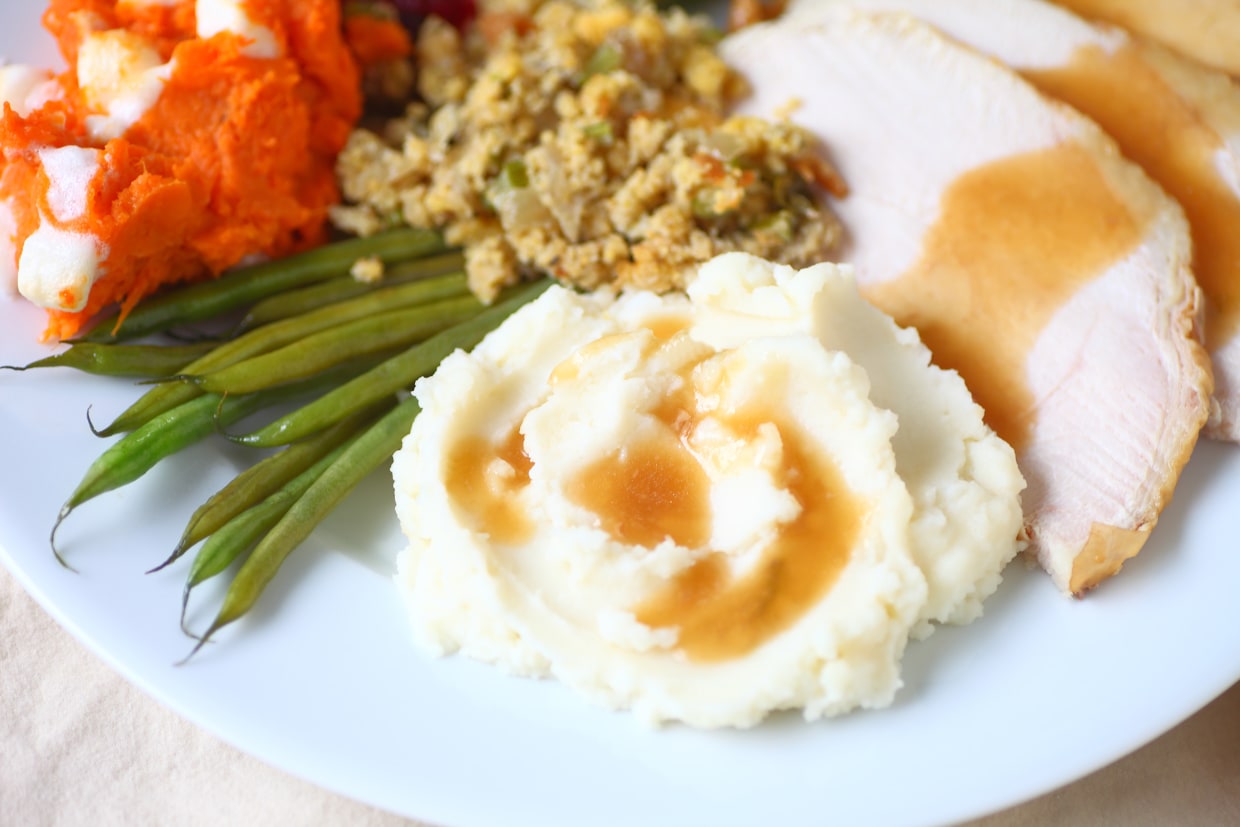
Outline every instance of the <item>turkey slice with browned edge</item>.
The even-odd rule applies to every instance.
[[[724,58],[746,75],[754,91],[742,109],[765,116],[783,111],[818,135],[851,192],[834,206],[849,235],[843,257],[854,265],[865,296],[905,325],[915,326],[941,366],[959,370],[995,430],[1013,445],[1028,483],[1023,502],[1029,549],[1062,590],[1080,595],[1114,573],[1140,549],[1169,499],[1208,413],[1212,374],[1200,337],[1202,298],[1190,268],[1191,246],[1184,214],[1092,121],[1044,97],[1013,72],[906,15],[865,13],[836,6],[807,23],[791,19],[750,27],[724,40]]]

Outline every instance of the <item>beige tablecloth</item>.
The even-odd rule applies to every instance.
[[[317,825],[398,825],[415,823],[326,792],[249,757],[184,721],[128,684],[54,623],[4,569],[0,572],[0,825]],[[1240,825],[1240,688],[1238,684],[1192,719],[1131,756],[1058,792],[974,823],[971,827],[1187,825],[1201,827]]]

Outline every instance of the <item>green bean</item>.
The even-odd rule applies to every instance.
[[[308,336],[351,322],[367,319],[385,311],[418,306],[469,293],[466,281],[462,274],[448,274],[409,284],[392,286],[267,325],[218,346],[215,351],[187,366],[182,373],[189,375],[200,374],[226,367],[254,356],[269,352],[304,339]]]
[[[200,396],[202,392],[190,382],[176,382],[157,385],[147,392],[120,414],[108,425],[100,429],[91,428],[95,435],[101,437],[108,437],[134,431],[158,416]]]
[[[222,369],[191,378],[201,390],[218,393],[248,393],[303,378],[347,359],[391,348],[408,346],[477,315],[484,306],[470,294],[461,297],[416,307],[382,313],[323,331],[274,351],[259,355]]]
[[[52,549],[58,560],[68,567],[55,547],[55,534],[61,523],[74,508],[99,495],[134,481],[151,469],[160,460],[202,439],[215,430],[217,409],[221,422],[238,418],[237,412],[250,413],[257,396],[222,399],[217,395],[203,395],[157,417],[112,445],[89,467],[80,483],[60,510],[52,531]]]
[[[220,345],[203,357],[184,367],[184,374],[200,374],[226,367],[251,357],[274,350],[335,326],[371,316],[377,312],[401,306],[413,306],[447,297],[460,295],[468,289],[462,276],[451,274],[384,289],[261,327]],[[135,429],[150,419],[199,395],[202,391],[187,381],[158,386],[149,391],[123,412],[105,428],[95,432],[101,436],[109,436]]]
[[[0,366],[0,369],[23,371],[31,369],[53,367],[70,367],[90,374],[119,377],[161,378],[174,374],[217,346],[208,342],[172,346],[101,344],[77,341],[64,351],[38,360],[24,366]]]
[[[148,572],[158,571],[178,559],[191,547],[208,537],[250,507],[273,493],[355,433],[364,422],[373,417],[373,412],[368,411],[355,417],[345,420],[305,441],[290,446],[261,460],[243,471],[204,503],[191,516],[177,544],[168,559]]]
[[[553,283],[549,278],[510,291],[508,298],[488,308],[474,318],[448,329],[384,362],[327,394],[251,433],[227,436],[235,442],[258,447],[272,447],[298,441],[348,416],[362,407],[411,386],[416,379],[434,371],[443,359],[458,348],[469,349],[517,309],[535,298]]]
[[[253,505],[233,516],[211,534],[194,558],[182,592],[181,625],[184,632],[191,634],[185,626],[185,616],[191,591],[197,586],[222,572],[274,527],[294,503],[345,450],[345,445],[339,444]]]
[[[384,287],[407,283],[439,275],[461,271],[464,263],[463,255],[457,250],[437,255],[405,262],[387,268],[382,279],[373,283],[360,280],[351,276],[341,276],[310,286],[273,295],[257,303],[248,311],[235,332],[244,332],[270,322],[294,316]]]
[[[117,311],[102,319],[81,339],[94,342],[111,342],[138,337],[188,323],[206,320],[228,311],[242,307],[279,292],[345,274],[358,258],[375,256],[388,263],[428,255],[445,249],[441,237],[436,233],[410,228],[401,228],[366,238],[357,238],[326,245],[300,254],[234,270],[214,279],[171,290],[145,300],[122,320]]]
[[[158,385],[147,392],[106,426],[100,429],[92,428],[96,436],[107,437],[134,431],[159,416],[200,396],[202,392],[190,382],[177,382]]]
[[[306,381],[249,395],[224,397],[212,394],[200,396],[158,416],[111,445],[91,465],[59,512],[51,533],[52,550],[59,562],[69,568],[55,547],[55,532],[72,510],[93,498],[138,479],[163,459],[204,438],[214,431],[236,422],[254,412],[337,384],[353,370],[351,365],[325,373]]]
[[[230,585],[217,615],[185,660],[193,656],[218,630],[245,615],[253,606],[286,558],[360,481],[392,456],[409,430],[420,409],[416,399],[408,398],[347,445],[341,455],[316,479],[250,553]]]

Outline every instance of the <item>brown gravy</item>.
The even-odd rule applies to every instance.
[[[589,465],[571,480],[567,490],[570,499],[594,513],[598,519],[600,527],[620,542],[652,549],[670,536],[678,545],[694,548],[708,543],[711,527],[708,477],[694,456],[670,433],[659,438],[633,442]]]
[[[638,621],[653,627],[679,627],[678,648],[694,661],[713,662],[744,656],[795,623],[827,593],[849,560],[869,505],[850,491],[835,465],[817,460],[797,426],[768,415],[732,423],[738,432],[754,434],[761,422],[776,421],[783,441],[785,484],[801,506],[800,515],[785,527],[752,570],[737,578],[731,577],[721,554],[709,554],[678,575],[665,590],[634,611]]]
[[[1188,55],[1234,73],[1236,62],[1236,44],[1240,39],[1240,22],[1224,3],[1198,2],[1191,0],[1055,0],[1080,15],[1115,24],[1164,43]]]
[[[1240,198],[1216,173],[1213,157],[1223,146],[1219,136],[1203,122],[1194,110],[1145,63],[1138,48],[1128,45],[1111,54],[1093,45],[1078,50],[1069,66],[1023,74],[1040,89],[1066,102],[1092,118],[1116,139],[1125,155],[1138,164],[1183,206],[1191,227],[1194,251],[1194,272],[1209,301],[1206,330],[1211,350],[1233,337],[1240,322]]]
[[[741,577],[732,577],[721,554],[710,552],[671,581],[664,590],[634,611],[640,622],[654,627],[680,627],[678,648],[695,661],[718,661],[743,656],[792,625],[826,594],[848,561],[869,506],[850,491],[836,466],[816,458],[796,423],[781,421],[777,412],[733,417],[727,423],[740,438],[753,439],[764,422],[778,426],[784,449],[783,483],[802,507],[801,513],[764,552],[763,559]],[[679,383],[653,412],[664,426],[654,436],[631,442],[585,467],[565,486],[568,497],[597,516],[599,526],[621,542],[651,549],[669,537],[687,548],[707,547],[712,529],[709,476],[686,443],[700,418],[688,365]],[[516,504],[516,494],[529,483],[531,463],[517,428],[497,444],[480,437],[463,438],[449,453],[446,485],[450,495],[496,543],[520,543],[532,536],[533,526]],[[512,473],[486,473],[498,459],[504,461]]]
[[[534,526],[518,505],[515,495],[529,483],[530,461],[524,450],[524,438],[515,427],[498,447],[482,437],[475,436],[462,439],[449,451],[445,476],[445,488],[459,506],[474,518],[477,530],[486,532],[496,543],[517,544],[526,541],[532,535]],[[502,459],[512,470],[511,474],[487,474],[488,470],[497,459]]]
[[[584,469],[569,484],[566,490],[570,499],[595,514],[604,530],[621,542],[652,548],[670,537],[678,544],[692,549],[708,543],[711,525],[710,480],[694,455],[686,448],[685,441],[692,429],[696,412],[691,374],[697,362],[684,366],[677,378],[678,384],[666,395],[653,413],[667,428],[656,437],[628,444]]]
[[[922,257],[907,272],[890,281],[864,286],[865,296],[903,325],[915,325],[939,366],[957,370],[985,411],[986,423],[1019,451],[1027,441],[1035,410],[1033,395],[1026,382],[1026,356],[1052,315],[1079,289],[1133,249],[1142,236],[1139,223],[1111,189],[1090,153],[1073,142],[1001,159],[963,173],[943,194],[938,219],[926,232]]]
[[[690,322],[686,317],[677,315],[667,315],[652,319],[645,324],[658,340],[668,340],[678,333],[688,328]]]

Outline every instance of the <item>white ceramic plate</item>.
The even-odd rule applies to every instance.
[[[1240,554],[1240,449],[1214,444],[1200,445],[1154,537],[1120,577],[1081,602],[1064,599],[1040,574],[1015,563],[981,622],[909,646],[904,688],[893,708],[809,726],[787,714],[748,732],[649,731],[627,716],[591,708],[557,684],[515,679],[463,660],[428,661],[412,649],[389,573],[400,544],[386,475],[371,478],[283,569],[257,610],[183,668],[171,665],[190,648],[176,622],[184,564],[155,575],[141,574],[168,553],[190,511],[243,466],[243,451],[213,441],[191,450],[132,485],[81,507],[62,527],[59,542],[76,575],[55,564],[46,539],[59,506],[102,445],[85,427],[87,406],[104,422],[139,392],[125,383],[61,371],[0,375],[0,559],[56,618],[130,680],[189,719],[250,753],[323,786],[396,812],[446,825],[774,824],[859,823],[909,825],[948,823],[1000,809],[1080,777],[1145,743],[1203,706],[1240,677]],[[0,364],[23,363],[50,352],[36,342],[42,315],[23,303],[0,300]],[[30,0],[0,8],[0,54],[22,59],[47,48],[35,35],[40,3]],[[209,618],[205,601],[190,615],[201,627]]]

